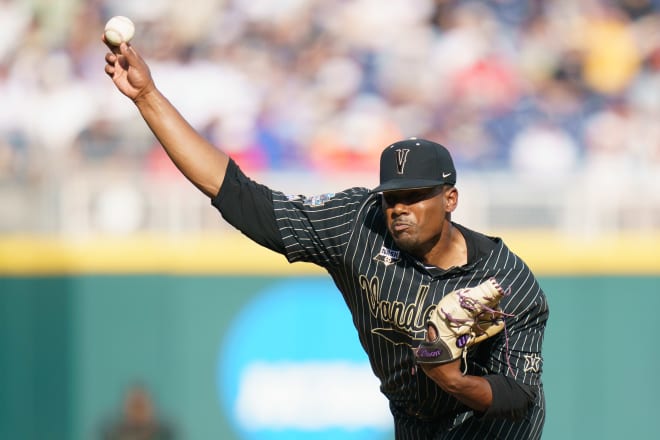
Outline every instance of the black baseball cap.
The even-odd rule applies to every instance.
[[[397,190],[424,188],[447,184],[456,185],[456,170],[451,155],[445,147],[435,142],[419,138],[411,138],[394,143],[383,150],[380,160],[380,185],[372,190],[372,193]]]

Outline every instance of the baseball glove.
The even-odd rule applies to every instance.
[[[427,322],[427,340],[414,350],[417,364],[444,364],[455,360],[467,354],[467,349],[480,342],[497,334],[504,329],[504,317],[511,316],[503,312],[499,306],[499,302],[506,294],[504,290],[493,277],[474,287],[461,289],[450,292],[439,302]],[[432,325],[435,335],[435,339],[429,340],[429,329]]]

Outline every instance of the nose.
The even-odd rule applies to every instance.
[[[394,215],[397,216],[407,212],[408,208],[408,204],[407,204],[403,202],[398,202],[391,206]]]
[[[383,195],[383,199],[385,207],[390,210],[395,214],[403,212],[408,209],[408,205],[406,202],[405,198],[394,194],[386,194],[388,195]]]

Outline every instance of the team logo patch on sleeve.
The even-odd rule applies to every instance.
[[[400,259],[400,251],[387,248],[382,246],[379,253],[374,258],[374,260],[381,262],[387,265],[398,262]]]
[[[319,207],[324,205],[324,204],[335,196],[335,193],[327,193],[323,194],[310,196],[296,195],[288,195],[287,198],[290,201],[301,201],[305,206],[314,207]]]

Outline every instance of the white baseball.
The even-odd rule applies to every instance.
[[[114,16],[108,20],[105,26],[105,38],[107,42],[115,46],[119,46],[123,42],[128,42],[133,38],[135,30],[134,23],[128,18],[124,16]]]

